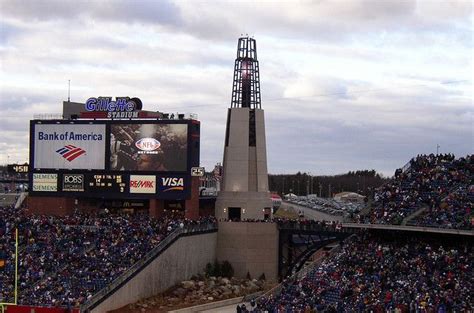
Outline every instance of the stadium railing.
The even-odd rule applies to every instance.
[[[105,300],[109,296],[127,282],[130,278],[134,276],[164,251],[176,240],[180,237],[195,234],[217,231],[217,223],[205,223],[207,224],[187,225],[182,228],[179,227],[166,237],[154,248],[141,259],[133,265],[106,287],[99,291],[80,307],[80,312],[88,312]]]
[[[411,160],[407,162],[401,169],[402,173],[404,173],[410,169],[411,167]]]
[[[457,235],[461,235],[474,236],[474,231],[471,230],[455,229],[442,228],[430,226],[408,226],[385,224],[380,224],[358,223],[343,223],[342,226],[343,229],[357,229],[355,228],[364,229],[379,229],[390,230],[409,231],[418,232],[437,233],[441,233]]]

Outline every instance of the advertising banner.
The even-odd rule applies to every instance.
[[[33,191],[42,192],[56,192],[57,190],[57,174],[43,174],[35,173],[37,174],[33,174],[33,183],[32,185]]]
[[[145,123],[141,124],[115,124],[111,125],[110,141],[110,170],[135,171],[186,171],[187,165],[187,141],[188,129],[187,124],[160,124]]]
[[[62,190],[64,191],[71,192],[83,192],[84,190],[84,175],[82,174],[64,174],[63,177],[63,186]]]
[[[105,135],[106,129],[105,125],[89,124],[35,124],[34,133],[34,168],[49,169],[104,169],[105,163],[105,152],[106,140]]]
[[[185,189],[185,181],[184,177],[168,176],[161,176],[159,177],[158,186],[159,192],[164,193],[183,192]]]
[[[130,175],[130,193],[144,193],[155,194],[156,192],[156,176],[152,175]]]

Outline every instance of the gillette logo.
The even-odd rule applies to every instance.
[[[184,189],[184,180],[183,178],[169,177],[163,177],[165,178],[161,178],[162,182],[162,186],[164,187],[163,192],[172,191],[183,191]]]
[[[86,153],[87,152],[83,149],[79,147],[77,147],[73,145],[67,145],[55,151],[59,154],[65,159],[70,162],[82,155]]]

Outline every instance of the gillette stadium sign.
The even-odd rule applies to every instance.
[[[95,98],[93,97],[88,99],[84,105],[85,110],[88,112],[102,112],[106,113],[106,118],[134,118],[138,117],[138,111],[142,109],[142,105],[141,100],[137,98],[121,97],[116,97],[115,101],[112,100],[112,97],[101,97]]]

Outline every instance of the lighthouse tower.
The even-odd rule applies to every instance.
[[[261,107],[259,64],[257,58],[256,42],[253,38],[243,37],[238,39],[237,56],[235,63],[231,106],[228,110],[224,151],[222,186],[216,201],[216,217],[220,218],[241,220],[242,219],[258,219],[271,218],[271,198],[268,188],[268,180],[265,133],[264,112]]]

